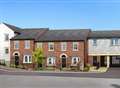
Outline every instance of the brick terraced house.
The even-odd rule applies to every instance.
[[[99,65],[105,67],[109,68],[110,67],[120,67],[120,32],[119,30],[109,31],[92,31],[89,29],[77,29],[53,30],[49,30],[49,28],[27,28],[25,29],[4,23],[0,25],[0,29],[2,29],[2,31],[0,34],[1,37],[2,35],[0,50],[1,50],[0,55],[0,59],[6,59],[7,63],[14,64],[16,63],[25,67],[26,68],[34,68],[35,66],[34,58],[32,57],[32,53],[34,52],[36,48],[42,48],[45,60],[45,64],[43,64],[47,67],[52,67],[61,68],[59,67],[66,68],[77,67],[77,65],[79,65],[81,70],[83,70],[83,69],[86,64],[90,64],[92,66],[96,66],[96,62],[97,64],[99,61]],[[4,51],[9,53],[6,54],[8,55],[3,55]],[[8,41],[4,41],[5,38]]]
[[[90,31],[89,29],[74,29],[68,30],[70,29],[64,30],[51,30],[43,28],[39,29],[21,29],[21,33],[18,35],[17,35],[11,39],[11,64],[15,64],[16,60],[20,66],[21,65],[22,65],[28,68],[34,68],[34,58],[32,58],[32,53],[35,49],[39,47],[43,49],[43,52],[45,60],[46,61],[45,64],[46,67],[53,67],[60,68],[60,65],[63,69],[64,68],[76,67],[78,63],[80,64],[80,68],[81,70],[83,69],[85,64],[88,63],[88,51],[87,46],[88,48],[87,42],[87,38]]]

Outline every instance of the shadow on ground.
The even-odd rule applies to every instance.
[[[115,84],[110,85],[114,88],[120,88],[120,85],[116,84]]]

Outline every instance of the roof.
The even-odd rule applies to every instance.
[[[89,29],[74,29],[68,30],[70,29],[66,30],[51,30],[47,31],[44,35],[40,37],[37,41],[44,41],[42,42],[49,41],[75,41],[82,40],[86,40],[89,32],[91,30]]]
[[[119,38],[120,36],[120,30],[113,30],[115,31],[112,30],[110,31],[91,31],[91,33],[90,33],[88,38]]]
[[[21,28],[15,26],[10,24],[4,23],[2,23],[11,29],[15,32],[19,32],[19,31]]]
[[[21,34],[17,35],[10,40],[21,40],[30,39],[34,39],[36,40],[46,31],[50,29],[46,28],[37,28],[33,29],[35,28],[29,28],[31,29],[27,28],[26,29],[22,29],[21,28],[20,33]]]

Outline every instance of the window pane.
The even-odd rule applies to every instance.
[[[9,53],[9,49],[7,48],[5,48],[5,54],[8,54]]]
[[[27,40],[25,42],[25,48],[28,49],[30,48],[30,42],[31,41]]]
[[[19,49],[19,41],[14,41],[14,49]]]
[[[66,42],[62,42],[61,45],[61,51],[66,51],[67,45],[67,43]]]
[[[95,39],[93,39],[93,46],[97,46],[97,40]]]
[[[30,55],[29,57],[29,63],[33,62],[32,61],[32,57]]]
[[[28,57],[26,55],[25,57],[25,61],[27,64],[28,60]]]
[[[53,51],[54,49],[54,43],[48,43],[48,45],[49,51]]]
[[[8,41],[9,39],[9,34],[5,34],[5,41]]]
[[[73,42],[73,51],[77,51],[78,49],[78,42]]]

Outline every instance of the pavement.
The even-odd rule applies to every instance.
[[[111,68],[106,72],[102,73],[98,73],[97,71],[97,73],[95,72],[91,73],[93,72],[67,72],[61,71],[63,72],[59,71],[54,72],[56,71],[33,71],[19,70],[15,71],[17,70],[13,71],[15,70],[10,71],[12,70],[0,69],[0,75],[10,75],[25,76],[49,76],[64,77],[82,77],[86,78],[84,77],[89,78],[113,78],[120,79],[120,68]]]

